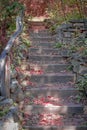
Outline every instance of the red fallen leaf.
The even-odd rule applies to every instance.
[[[33,69],[29,72],[32,74],[42,74],[43,72],[43,70],[37,70],[39,69],[35,70],[37,69]]]
[[[31,71],[36,71],[33,69],[31,69]]]
[[[36,104],[43,104],[43,102],[41,100],[37,99],[36,101],[36,98],[33,102]]]
[[[18,67],[16,67],[15,69],[19,74],[21,71],[22,70]]]
[[[59,99],[55,99],[55,98],[52,97],[50,98],[49,98],[50,100],[48,100],[46,101],[46,99],[44,97],[42,97],[38,99],[39,98],[35,99],[33,101],[35,104],[40,104],[46,106],[46,105],[58,105],[58,106],[61,106],[62,104],[55,101],[59,101]],[[53,100],[54,98],[55,100]],[[52,98],[52,99],[51,99]]]
[[[47,122],[47,120],[45,119],[40,120],[43,122]]]
[[[29,119],[29,114],[26,113],[24,114],[25,120],[28,119]]]
[[[28,82],[29,85],[33,85],[33,83],[32,82]]]
[[[39,74],[43,74],[43,71],[42,70],[38,70],[37,73]]]
[[[53,104],[49,101],[46,101],[45,104]]]
[[[39,114],[40,118],[43,117],[43,114]]]
[[[48,121],[44,119],[42,119],[41,121],[40,119],[39,125],[47,125],[48,123]]]
[[[47,96],[47,98],[53,98],[51,96]]]
[[[36,101],[34,101],[34,104],[38,104],[38,102]]]
[[[25,98],[24,101],[25,103],[29,103],[29,99]]]
[[[26,125],[26,121],[24,119],[22,122],[22,125]]]
[[[58,117],[54,114],[44,114],[43,117],[44,118],[40,120],[43,122],[44,120],[48,121],[43,123],[47,123],[44,125],[49,125],[47,124],[54,125],[58,125],[59,126],[63,124],[62,119],[59,115]]]
[[[34,74],[34,69],[32,69],[31,71],[30,69],[30,74]]]
[[[42,97],[38,100],[45,101],[45,99],[46,98]]]
[[[80,30],[80,33],[83,33],[84,31],[85,30]]]
[[[56,124],[60,126],[64,125],[63,124],[63,121],[60,119],[56,119],[54,122],[54,124]]]

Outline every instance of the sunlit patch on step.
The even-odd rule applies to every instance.
[[[60,107],[62,106],[56,106],[52,104],[48,103],[50,104],[45,104],[47,105],[43,106],[51,112],[52,110],[52,112],[56,111],[62,113],[67,113],[68,109],[68,107],[66,106],[62,107],[64,106]]]
[[[76,126],[67,126],[62,130],[77,130]]]
[[[34,33],[39,33],[39,30],[38,29],[34,29]]]

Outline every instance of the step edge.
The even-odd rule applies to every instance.
[[[73,103],[72,105],[68,104],[69,105],[64,105],[58,106],[60,105],[55,105],[52,107],[51,105],[50,108],[55,108],[53,107],[59,108],[63,108],[61,107],[66,108],[84,108],[82,109],[87,108],[87,106],[82,104],[75,104]],[[44,108],[48,108],[49,106],[36,105],[32,105],[34,104],[30,105],[26,104],[28,105],[24,105],[27,106],[30,108],[34,107],[37,108],[41,108],[39,109]]]

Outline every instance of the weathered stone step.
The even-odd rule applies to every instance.
[[[25,104],[23,109],[23,113],[31,114],[34,113],[36,114],[40,113],[38,114],[44,113],[51,114],[49,113],[54,114],[56,114],[56,116],[61,115],[75,115],[73,114],[80,115],[78,114],[82,115],[85,114],[85,110],[87,107],[87,106],[77,105],[74,104],[70,105],[66,104],[68,105],[59,106],[61,105],[54,105],[47,103],[49,104],[41,105],[27,105]]]
[[[63,83],[48,83],[44,84],[39,82],[34,82],[30,85],[27,85],[27,82],[26,85],[22,82],[21,83],[22,86],[26,86],[26,89],[33,89],[31,88],[36,89],[40,89],[41,90],[46,89],[50,90],[48,89],[57,89],[55,90],[59,89],[57,90],[62,89],[74,89],[75,88],[76,89],[75,83],[71,82]]]
[[[26,96],[30,98],[31,98],[31,97],[35,99],[35,98],[38,99],[36,98],[41,98],[41,97],[45,99],[43,100],[51,100],[52,99],[57,101],[57,102],[61,99],[64,99],[62,100],[64,101],[65,101],[65,103],[70,99],[70,100],[74,101],[78,99],[78,95],[79,93],[77,89],[73,88],[70,88],[66,89],[68,88],[63,89],[53,88],[45,88],[43,87],[42,89],[38,88],[34,89],[35,88],[29,89],[25,89],[28,91],[25,91],[25,98]],[[64,100],[66,99],[64,98],[68,98],[67,101]],[[63,101],[61,100],[61,102]],[[77,101],[76,102],[77,104]]]
[[[41,47],[37,48],[33,47],[30,47],[29,50],[29,54],[33,54],[40,55],[40,54],[47,55],[59,55],[60,53],[61,52],[57,49],[51,48],[45,48]]]
[[[69,72],[69,69],[68,69],[70,66],[70,64],[66,64],[68,63],[64,64],[46,64],[42,65],[38,64],[30,64],[30,69],[36,70],[38,70],[36,71],[41,70],[45,73],[49,73],[56,72],[54,73],[63,72]]]
[[[52,48],[48,48],[40,46],[38,47],[30,47],[29,49],[29,53],[33,55],[33,54],[40,55],[40,54],[47,55],[51,55],[49,56],[54,55],[61,55],[63,57],[69,57],[69,50],[62,49],[58,49],[54,47]],[[54,46],[55,46],[55,45],[54,44]]]
[[[54,126],[30,126],[26,125],[28,126],[24,126],[25,130],[87,130],[87,126],[82,125],[84,126],[78,126],[80,125],[76,126],[71,125],[70,127],[70,125],[64,126],[58,126],[60,127]]]
[[[30,40],[33,41],[41,41],[44,42],[42,41],[47,42],[56,41],[55,37],[43,37],[39,36],[33,37],[34,36],[30,37]]]
[[[51,36],[51,34],[49,30],[47,29],[39,31],[38,30],[34,31],[31,29],[29,29],[29,35],[32,36],[41,36],[42,37],[47,36]]]
[[[50,48],[54,48],[56,43],[53,41],[32,41],[31,44],[31,46],[37,47]]]
[[[42,130],[41,128],[46,129],[48,128],[52,130],[52,129],[65,130],[87,130],[85,129],[76,129],[77,126],[83,128],[85,128],[86,127],[87,129],[86,122],[87,124],[86,120],[87,122],[87,115],[73,115],[73,118],[72,115],[67,115],[69,116],[64,115],[64,116],[58,114],[50,113],[43,113],[45,112],[41,113],[32,112],[32,115],[30,111],[29,115],[24,114],[24,118],[26,118],[25,121],[25,127],[27,128],[31,127],[32,128],[36,127],[35,128],[41,127],[39,128]]]
[[[46,24],[42,21],[29,21],[29,25],[38,26],[44,26]]]
[[[51,34],[49,30],[50,29],[38,30],[37,32],[31,29],[29,29],[29,32],[37,34],[37,33],[42,34],[40,33],[49,34],[50,33]]]
[[[29,62],[36,62],[36,64],[39,62],[46,64],[44,63],[49,63],[50,65],[50,61],[52,63],[61,63],[62,61],[66,62],[67,61],[63,59],[63,57],[55,55],[56,56],[52,55],[51,56],[47,55],[43,55],[45,56],[41,55],[28,55]]]
[[[55,73],[57,74],[53,73],[55,74],[51,73],[47,73],[49,74],[35,75],[31,75],[30,80],[31,82],[35,82],[39,84],[39,83],[42,84],[55,83],[64,83],[71,82],[75,82],[75,75],[71,73]]]
[[[75,104],[73,105],[79,104],[78,97],[79,97],[79,93],[78,90],[74,89],[62,89],[60,90],[52,88],[54,89],[49,88],[51,89],[41,89],[35,88],[37,89],[32,88],[30,89],[26,89],[25,94],[25,101],[27,97],[28,100],[29,98],[29,104],[32,105],[30,104],[35,105],[43,105],[41,104],[45,105],[47,104],[49,105],[50,103],[50,107],[53,106],[62,105],[60,106],[65,105],[70,105]]]
[[[54,39],[55,41],[56,37],[55,35],[50,35],[52,34],[49,35],[41,36],[38,34],[34,35],[29,35],[30,37],[28,38],[35,39],[39,39],[39,38],[43,40],[44,39],[48,39],[46,40],[50,39]]]

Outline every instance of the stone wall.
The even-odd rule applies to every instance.
[[[80,47],[80,43],[81,45],[83,44],[83,40],[82,39],[87,38],[87,19],[83,19],[85,20],[73,20],[68,22],[70,23],[65,24],[65,23],[61,25],[61,26],[56,29],[56,42],[58,43],[69,44],[67,45],[72,44],[73,46],[73,42],[75,46],[77,43]],[[76,75],[76,81],[77,81],[83,77],[85,73],[86,75],[87,73],[87,54],[85,55],[83,55],[83,53],[79,51],[71,52],[72,51],[67,48],[66,50],[63,50],[62,55],[63,57],[67,57],[72,66],[72,70]],[[80,39],[80,42],[79,40]],[[82,40],[82,43],[81,41]]]
[[[78,36],[83,36],[83,34],[86,38],[87,36],[87,19],[83,19],[85,20],[73,20],[68,22],[67,24],[65,23],[58,27],[56,30],[57,35],[56,40],[61,43],[71,43],[75,37],[76,38]]]

